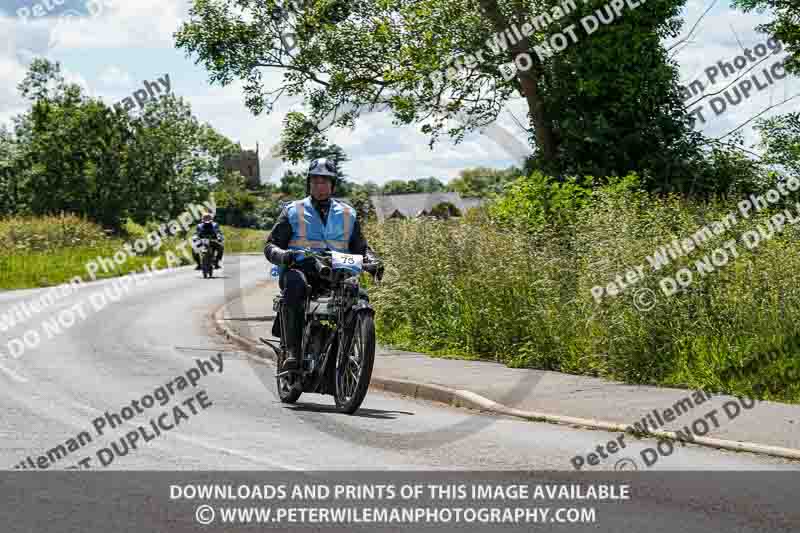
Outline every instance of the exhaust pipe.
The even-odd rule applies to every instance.
[[[325,279],[330,279],[332,275],[332,269],[328,266],[317,260],[316,267],[317,265],[317,271],[320,276]]]

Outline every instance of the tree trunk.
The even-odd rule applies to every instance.
[[[532,66],[528,71],[517,71],[517,77],[522,95],[526,99],[529,109],[529,117],[535,134],[537,146],[541,151],[544,161],[548,163],[554,163],[556,155],[556,141],[552,122],[547,116],[538,86],[542,70],[542,66],[538,57],[532,50],[531,44],[528,38],[523,36],[522,40],[509,47],[510,59],[514,60],[521,55],[527,54],[531,58]],[[497,0],[479,0],[480,5],[491,22],[496,32],[501,33],[510,28],[511,23],[500,11]]]
[[[529,114],[536,138],[537,144],[542,151],[545,161],[549,163],[554,163],[556,156],[556,146],[552,122],[546,116],[544,105],[538,91],[538,73],[533,73],[533,67],[530,71],[518,73],[518,78],[525,98],[529,107]]]

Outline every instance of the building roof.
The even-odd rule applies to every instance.
[[[437,193],[421,193],[390,195],[373,195],[369,197],[375,209],[378,221],[381,222],[390,217],[396,212],[408,218],[415,218],[423,212],[428,212],[437,205],[444,202],[448,202],[452,204],[462,212],[470,208],[477,207],[485,201],[480,198],[462,198],[459,193],[451,192],[441,192]]]

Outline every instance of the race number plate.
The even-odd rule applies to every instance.
[[[363,255],[354,255],[336,252],[332,252],[332,265],[334,269],[346,269],[357,273],[363,270]]]

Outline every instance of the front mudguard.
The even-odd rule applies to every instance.
[[[349,332],[354,326],[358,313],[369,313],[374,320],[375,315],[375,311],[371,306],[368,300],[360,299],[357,303],[350,307],[345,320],[346,326],[344,329]]]

